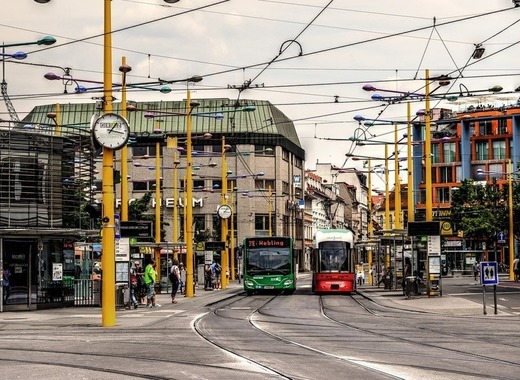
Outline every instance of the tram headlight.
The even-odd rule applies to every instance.
[[[244,281],[245,286],[248,287],[252,288],[254,287],[254,283],[251,281]]]
[[[288,279],[286,280],[285,280],[283,284],[285,286],[283,287],[288,287],[293,285],[293,280],[289,279]]]

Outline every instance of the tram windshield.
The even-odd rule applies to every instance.
[[[350,246],[347,242],[334,241],[329,242],[324,242],[320,243],[318,266],[318,272],[335,272],[352,271],[350,263]]]
[[[247,273],[254,275],[276,274],[287,275],[291,273],[291,265],[290,248],[285,249],[278,247],[271,248],[251,248],[247,250],[246,262],[245,263]]]

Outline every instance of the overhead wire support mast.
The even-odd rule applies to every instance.
[[[2,81],[0,86],[2,95],[10,117],[10,120],[18,122],[20,121],[19,117],[9,97],[7,90],[7,83],[5,80],[5,59],[3,59],[2,62]],[[2,50],[2,53],[5,54],[5,46]]]

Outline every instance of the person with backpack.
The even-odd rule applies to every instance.
[[[213,261],[212,265],[211,263],[211,268],[213,280],[213,287],[214,289],[218,289],[220,288],[221,274],[222,267],[215,261]]]

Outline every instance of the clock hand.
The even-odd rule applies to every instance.
[[[117,121],[116,123],[115,121],[113,124],[112,122],[112,127],[108,132],[108,133],[112,133],[114,130],[118,125]]]

